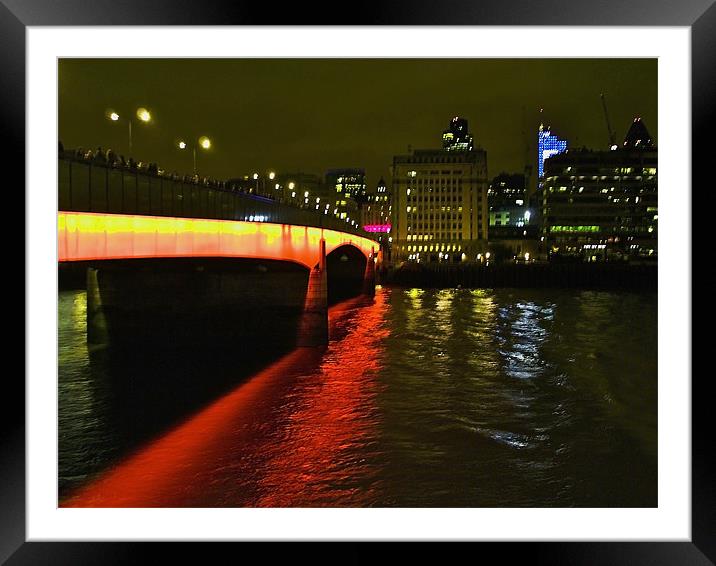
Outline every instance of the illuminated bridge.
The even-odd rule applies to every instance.
[[[58,161],[58,259],[62,267],[87,269],[87,335],[90,342],[152,339],[159,332],[170,340],[195,336],[197,331],[237,340],[257,335],[294,334],[297,345],[314,345],[327,343],[327,307],[330,299],[374,291],[378,244],[335,217],[282,204],[262,197],[236,192],[222,186],[211,186],[87,161],[61,157]]]

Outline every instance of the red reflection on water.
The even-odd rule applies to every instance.
[[[257,374],[248,381],[124,460],[61,502],[60,507],[173,507],[206,506],[305,506],[370,504],[375,488],[369,463],[357,455],[375,439],[376,410],[373,402],[376,392],[375,376],[380,368],[381,342],[388,334],[382,323],[385,292],[377,292],[374,302],[367,304],[365,299],[354,299],[335,306],[329,312],[332,339],[328,349],[299,348]]]
[[[258,483],[260,487],[256,505],[276,507],[283,506],[365,506],[380,499],[375,458],[378,442],[377,425],[379,421],[375,400],[379,386],[375,379],[383,365],[384,341],[389,333],[383,322],[385,295],[378,292],[374,304],[360,308],[353,320],[344,316],[355,304],[345,303],[331,313],[335,334],[346,334],[331,343],[311,386],[301,388],[295,409],[290,413],[285,431],[285,440],[279,444],[266,461]]]

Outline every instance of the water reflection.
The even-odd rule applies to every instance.
[[[342,305],[331,312],[334,334],[343,333],[340,339],[331,343],[318,369],[313,376],[287,396],[283,418],[278,419],[285,422],[279,442],[269,443],[259,483],[261,495],[254,504],[261,506],[368,506],[383,498],[381,483],[376,464],[380,449],[377,427],[379,416],[376,411],[375,401],[380,389],[376,379],[383,367],[384,343],[390,332],[383,322],[385,294],[379,292],[373,304],[359,307],[361,300]]]
[[[334,307],[330,312],[331,342],[327,349],[300,349],[259,370],[201,362],[187,368],[147,359],[118,363],[99,350],[90,356],[84,342],[82,297],[67,295],[60,300],[60,477],[62,505],[79,506],[502,506],[656,506],[656,431],[656,296],[575,291],[379,289],[374,300],[353,300]],[[231,386],[198,409],[186,410],[171,428],[151,427],[141,434],[126,420],[151,420],[151,406],[178,406],[197,379],[220,379],[224,373]],[[136,389],[145,381],[158,383],[154,389]],[[241,385],[237,377],[242,370],[252,378]],[[123,436],[135,438],[134,444],[116,443]]]
[[[379,293],[370,305],[363,299],[345,302],[330,310],[332,335],[337,337],[327,349],[300,348],[284,357],[183,423],[114,467],[90,484],[65,499],[61,506],[132,507],[165,506],[345,506],[369,504],[376,499],[377,481],[370,463],[370,450],[376,448],[374,399],[376,395],[375,375],[381,370],[381,343],[390,331],[381,325],[384,297]]]

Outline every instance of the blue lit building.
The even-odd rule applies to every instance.
[[[540,124],[538,135],[538,177],[540,184],[544,174],[544,161],[550,157],[564,152],[567,148],[567,140],[564,140],[551,133],[548,126],[545,130],[543,124]]]

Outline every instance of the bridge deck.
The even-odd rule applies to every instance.
[[[270,259],[296,262],[311,268],[318,262],[320,255],[320,239],[326,239],[326,254],[343,245],[356,246],[367,258],[378,245],[371,239],[344,232],[323,228],[273,223],[163,217],[157,216],[107,214],[72,212],[58,212],[58,258],[60,262],[76,261],[164,257],[234,257]]]

